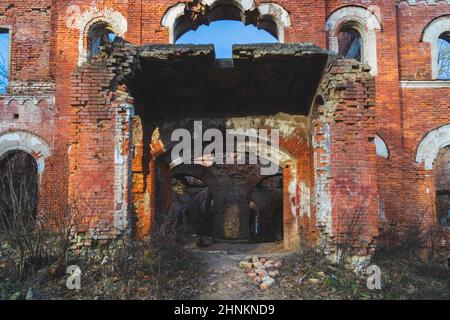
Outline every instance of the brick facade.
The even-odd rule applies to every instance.
[[[376,68],[328,55],[314,74],[318,85],[307,94],[311,99],[304,101],[301,112],[283,105],[276,105],[272,109],[290,116],[281,122],[268,110],[280,100],[254,102],[251,110],[267,118],[268,127],[287,131],[281,138],[283,193],[284,240],[288,247],[296,246],[303,238],[324,243],[340,243],[350,232],[348,225],[358,224],[358,235],[350,240],[360,255],[371,254],[385,225],[400,222],[407,222],[419,215],[426,225],[438,223],[437,212],[444,212],[448,188],[448,153],[439,150],[450,144],[450,137],[443,131],[450,122],[450,83],[433,79],[432,45],[423,39],[426,30],[435,19],[450,18],[450,2],[444,1],[277,0],[277,7],[266,6],[267,15],[261,14],[265,2],[240,0],[234,6],[240,10],[247,5],[251,9],[241,14],[246,23],[258,23],[268,17],[276,21],[283,32],[285,43],[309,42],[320,48],[329,49],[332,35],[328,31],[331,16],[348,11],[345,22],[366,15],[376,54],[370,61]],[[108,0],[96,1],[76,0],[71,2],[54,0],[22,1],[0,0],[0,27],[10,29],[11,39],[9,90],[0,100],[0,157],[3,136],[10,132],[26,132],[34,135],[50,146],[50,156],[45,158],[45,168],[41,173],[40,207],[42,212],[56,201],[82,197],[93,204],[88,212],[91,230],[100,229],[101,237],[107,240],[131,228],[135,234],[142,236],[148,233],[157,216],[171,208],[171,169],[162,156],[171,150],[164,133],[154,130],[165,123],[159,114],[164,111],[164,101],[152,100],[152,90],[139,85],[146,77],[142,70],[164,70],[150,60],[174,66],[172,80],[170,74],[152,78],[145,86],[176,82],[177,54],[184,71],[193,63],[201,67],[214,65],[214,55],[207,49],[181,50],[144,46],[170,43],[170,27],[163,26],[164,17],[179,3],[175,1]],[[104,22],[127,42],[119,41],[105,50],[106,57],[87,58],[86,53],[90,26]],[[187,2],[188,7],[176,17],[186,15],[193,25],[209,19],[215,7],[206,5],[207,1]],[[174,83],[171,89],[184,88],[192,92],[202,85],[200,76],[189,81],[186,76],[184,84]],[[225,120],[240,116],[236,113],[202,115],[200,110],[192,119]],[[374,139],[376,134],[383,139],[389,150],[389,158],[376,155]],[[246,61],[246,50],[237,48],[235,52],[235,69]],[[266,94],[281,95],[283,87],[267,86]],[[438,154],[430,147],[420,145],[424,141],[435,143]],[[253,49],[249,60],[258,60],[257,49]],[[284,53],[274,51],[270,56],[283,57]],[[261,83],[279,80],[265,79],[260,75]],[[322,53],[314,51],[317,58],[317,67]],[[291,58],[297,54],[285,47]],[[443,134],[431,135],[441,127]],[[17,140],[18,147],[29,140]],[[306,59],[307,53],[302,52],[299,59]],[[434,152],[438,160],[434,166]]]

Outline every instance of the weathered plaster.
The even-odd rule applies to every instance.
[[[173,43],[175,42],[174,35],[175,23],[178,18],[183,15],[185,11],[186,5],[185,3],[178,3],[178,4],[168,9],[166,13],[164,15],[161,21],[161,25],[169,29],[169,43]]]
[[[325,228],[325,232],[330,236],[333,234],[332,225],[332,203],[330,186],[331,176],[331,172],[330,163],[331,159],[330,136],[330,130],[329,126],[326,122],[322,127],[320,131],[314,135],[312,140],[314,153],[315,153],[314,157],[315,193],[315,203],[316,209],[317,225],[322,228]],[[317,134],[319,134],[323,136],[322,142],[317,140]]]
[[[114,211],[114,227],[122,231],[128,226],[129,200],[130,181],[132,178],[132,167],[131,163],[132,159],[132,153],[127,143],[131,143],[132,139],[130,135],[132,132],[132,119],[134,112],[133,106],[129,104],[124,104],[119,106],[125,110],[125,113],[116,114],[116,128],[115,141],[114,158],[115,167],[114,177],[115,182],[114,191],[115,206]]]
[[[51,150],[50,145],[41,138],[31,133],[24,131],[16,131],[12,132],[3,133],[0,137],[0,158],[4,156],[7,152],[18,150],[26,152],[33,156],[36,160],[38,165],[38,169],[39,173],[43,173],[45,166],[45,160],[51,156]]]
[[[450,145],[450,124],[447,124],[428,133],[425,137],[420,144],[417,152],[416,161],[418,163],[424,163],[425,169],[429,170],[433,169],[434,162],[440,150],[445,147]]]

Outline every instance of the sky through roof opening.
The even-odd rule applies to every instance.
[[[253,25],[249,25],[245,26],[241,21],[224,21],[211,22],[209,26],[203,25],[196,30],[191,30],[180,37],[176,42],[176,44],[214,44],[215,48],[216,56],[219,59],[232,57],[232,44],[245,44],[268,43],[276,43],[279,41],[266,31],[258,29]]]

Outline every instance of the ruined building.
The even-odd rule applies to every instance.
[[[450,1],[380,0],[279,0],[275,1],[223,0],[162,1],[158,0],[20,0],[0,0],[0,32],[7,37],[9,48],[8,85],[0,100],[0,170],[15,162],[21,163],[13,174],[37,175],[37,216],[44,216],[56,207],[85,203],[79,212],[83,214],[85,245],[95,240],[108,240],[130,234],[137,237],[145,236],[169,214],[181,210],[199,233],[221,239],[260,241],[283,240],[286,248],[294,248],[305,241],[327,246],[330,254],[337,252],[340,243],[347,239],[356,254],[368,255],[384,240],[383,234],[390,228],[416,223],[422,228],[438,227],[443,235],[439,241],[440,250],[448,250],[448,226],[450,207],[450,90],[449,72]],[[271,151],[279,160],[279,174],[262,176],[258,165],[242,164],[204,166],[200,164],[186,165],[171,159],[171,134],[177,127],[192,131],[195,120],[202,120],[203,129],[277,129],[280,134],[280,148]],[[278,44],[234,45],[232,59],[218,60],[211,45],[176,45],[177,40],[186,32],[218,20],[235,20],[258,27],[277,38]]]

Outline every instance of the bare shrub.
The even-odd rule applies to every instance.
[[[117,249],[112,257],[111,270],[111,276],[116,275],[126,283],[128,293],[134,288],[138,287],[142,284],[136,281],[136,276],[140,279],[144,278],[153,298],[188,298],[190,294],[189,290],[179,290],[183,285],[186,289],[190,280],[182,274],[193,274],[200,271],[198,260],[192,254],[185,250],[179,240],[181,235],[185,234],[186,230],[183,225],[177,222],[177,217],[169,214],[159,219],[158,223],[153,226],[150,234],[147,238],[138,240],[132,239],[126,239],[123,246]]]
[[[347,214],[350,218],[347,224],[341,228],[341,230],[338,234],[336,245],[337,251],[337,262],[340,264],[345,264],[349,263],[349,259],[354,255],[358,254],[357,247],[361,245],[361,236],[363,233],[363,222],[365,211],[363,208],[358,207],[358,208],[353,209]]]
[[[383,232],[380,237],[380,242],[375,253],[376,257],[394,256],[410,259],[426,259],[429,263],[436,262],[440,257],[440,241],[444,235],[444,229],[436,222],[434,223],[426,220],[426,210],[422,212],[410,214],[408,221],[391,219],[389,226]]]
[[[87,214],[91,211],[86,209],[92,206],[93,201],[85,199],[68,199],[62,185],[53,196],[52,202],[46,205],[38,211],[39,194],[38,186],[45,189],[44,185],[40,185],[39,176],[34,172],[35,168],[28,168],[27,172],[17,175],[14,169],[15,163],[2,167],[0,179],[0,239],[3,245],[3,254],[9,257],[11,274],[20,279],[25,277],[50,264],[55,265],[55,269],[62,270],[68,259],[69,250],[74,234],[88,224]]]
[[[0,235],[4,248],[8,252],[14,254],[16,274],[22,279],[26,268],[41,264],[45,258],[42,249],[43,234],[35,232],[37,221],[36,213],[37,205],[37,196],[36,192],[37,180],[37,175],[33,174],[32,169],[24,175],[18,178],[14,175],[16,162],[7,160],[10,165],[6,165],[1,172],[0,183]]]

